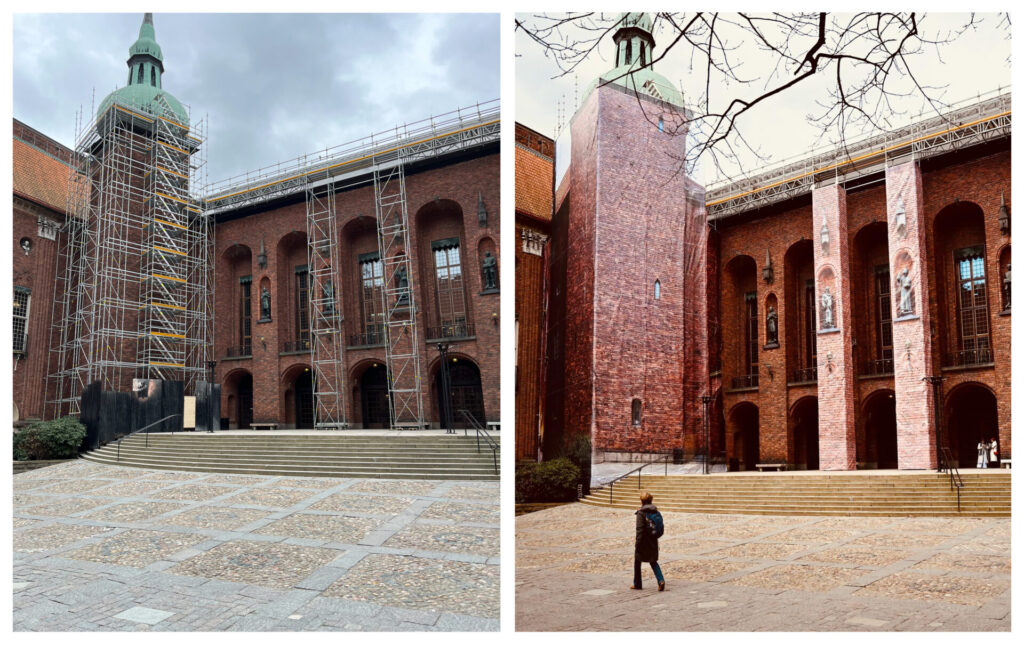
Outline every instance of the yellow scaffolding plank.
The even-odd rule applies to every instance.
[[[180,339],[185,339],[185,335],[179,334],[158,332],[153,330],[150,334],[155,336],[168,337]]]

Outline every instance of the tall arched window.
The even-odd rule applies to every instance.
[[[654,286],[654,296],[655,300],[660,300],[661,296],[661,287],[660,280],[656,280]]]
[[[634,398],[632,401],[632,406],[631,410],[632,424],[634,426],[641,426],[641,400]]]
[[[143,66],[141,63],[138,68],[137,75],[136,83],[141,84],[143,80]]]

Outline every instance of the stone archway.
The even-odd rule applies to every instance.
[[[757,406],[748,402],[743,402],[735,406],[730,413],[731,426],[733,431],[733,450],[730,459],[729,470],[750,471],[756,469],[756,464],[760,461],[759,430],[759,411]]]
[[[362,419],[362,427],[370,429],[387,429],[390,425],[390,415],[388,398],[387,369],[383,363],[374,363],[363,371],[359,379],[360,407]]]
[[[864,445],[863,454],[857,457],[858,466],[867,469],[898,469],[898,451],[895,394],[892,390],[884,389],[875,392],[868,396],[863,405],[864,427]]]
[[[961,468],[976,468],[978,442],[983,439],[987,441],[994,438],[1002,445],[999,433],[997,404],[995,395],[988,386],[975,382],[969,382],[953,388],[947,395],[945,405],[945,423],[942,444],[949,447],[956,465]]]
[[[815,470],[820,469],[819,454],[818,401],[816,396],[808,396],[799,400],[792,408],[790,415],[793,431],[793,438],[790,462],[798,469]]]
[[[441,386],[441,367],[436,371],[434,388],[437,399],[440,427],[446,427],[448,420],[447,416],[451,415],[452,426],[460,426],[465,424],[463,417],[457,413],[462,409],[468,410],[481,424],[485,425],[486,421],[483,398],[482,383],[479,368],[474,362],[463,357],[458,356],[451,358],[449,366],[451,381],[451,405],[450,410],[443,401],[443,390]]]
[[[224,380],[224,388],[228,403],[227,416],[235,422],[237,429],[249,429],[253,419],[253,376],[248,370],[238,369],[229,373]]]

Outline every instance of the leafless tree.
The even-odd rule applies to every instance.
[[[943,47],[983,21],[970,13],[954,29],[926,28],[927,15],[914,13],[861,13],[733,14],[696,12],[652,14],[654,32],[659,42],[667,43],[642,67],[655,66],[677,48],[685,54],[692,91],[698,96],[685,96],[686,109],[674,124],[663,124],[667,132],[688,133],[692,139],[686,158],[687,167],[707,156],[720,172],[727,160],[739,167],[738,150],[751,151],[760,162],[765,158],[743,138],[744,117],[777,96],[799,86],[815,85],[818,98],[807,118],[823,133],[838,133],[841,144],[846,134],[864,128],[887,130],[906,113],[904,97],[917,97],[938,114],[944,107],[942,86],[930,86],[918,81],[917,68],[931,55],[941,60]],[[516,29],[530,37],[560,69],[556,77],[573,73],[582,62],[593,56],[602,40],[617,29],[622,18],[617,14],[577,13],[556,16],[538,15],[516,20]],[[1009,40],[1010,15],[1000,14],[997,26]],[[602,81],[629,84],[630,71]]]

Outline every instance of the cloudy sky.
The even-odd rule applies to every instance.
[[[937,93],[949,104],[1010,86],[1011,72],[1009,61],[1011,45],[1007,31],[997,28],[998,16],[977,14],[978,24],[955,41],[939,50],[927,46],[912,62],[917,75],[924,84],[945,87]],[[609,36],[573,74],[559,77],[559,68],[521,30],[515,34],[516,64],[516,120],[548,136],[554,136],[557,125],[557,104],[562,97],[566,105],[564,123],[568,123],[574,111],[576,96],[580,98],[593,80],[614,67],[614,46]],[[743,135],[762,156],[773,161],[804,155],[814,147],[831,146],[838,136],[807,125],[806,115],[819,110],[814,102],[826,97],[825,78],[820,77],[779,94],[747,113],[742,119]],[[700,95],[699,76],[689,70],[689,50],[678,45],[654,68],[691,97]],[[769,58],[746,43],[730,41],[735,61],[741,64],[743,75],[755,78],[764,71],[758,68],[766,64]],[[923,33],[930,35],[944,34],[965,24],[966,14],[927,14],[920,24]],[[703,163],[697,180],[708,185],[719,177],[712,165]],[[713,88],[720,98],[727,92],[743,92],[737,96],[758,96],[754,85],[744,89]],[[671,40],[668,31],[655,32],[655,56],[660,56],[663,45]],[[899,103],[909,114],[919,114],[923,107],[918,99]],[[745,154],[742,161],[749,170],[763,165],[753,155]],[[520,20],[528,22],[537,14],[517,14]],[[577,32],[564,30],[561,38],[572,39]],[[620,14],[607,12],[603,17],[613,22]],[[729,173],[743,173],[730,166]]]
[[[498,14],[323,14],[154,14],[154,27],[164,58],[163,87],[192,109],[193,122],[208,116],[208,177],[212,182],[352,140],[398,125],[500,97]],[[65,144],[73,146],[76,111],[89,113],[108,93],[126,83],[128,49],[137,37],[143,14],[15,14],[13,18],[13,116]]]

